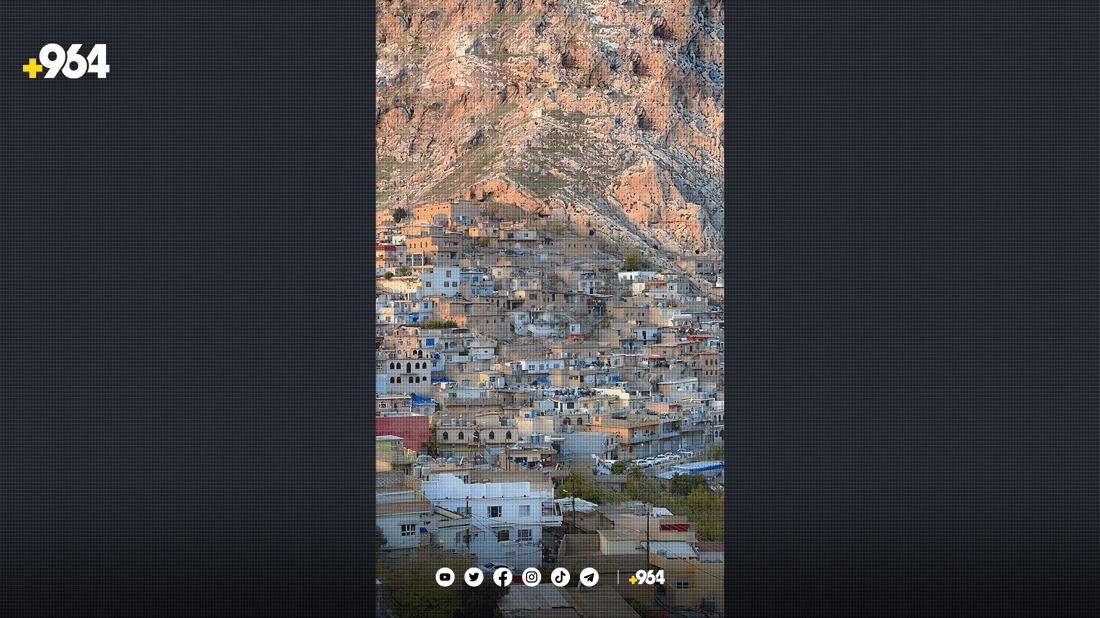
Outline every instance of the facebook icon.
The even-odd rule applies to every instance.
[[[510,570],[506,568],[498,568],[494,573],[494,583],[502,588],[510,585],[512,581],[512,574]]]

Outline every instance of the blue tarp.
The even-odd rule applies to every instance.
[[[681,470],[689,472],[698,472],[724,468],[724,462],[720,461],[701,461],[682,464],[672,466],[672,470]]]
[[[539,376],[538,381],[545,383],[548,383],[548,379],[544,377],[540,377]]]
[[[453,380],[443,379],[434,379],[430,382],[433,384],[446,383],[454,383],[454,381]]]
[[[422,404],[436,404],[437,402],[428,398],[413,393],[412,395],[411,403],[415,405]]]

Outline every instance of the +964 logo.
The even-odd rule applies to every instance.
[[[67,50],[57,43],[50,43],[43,46],[39,53],[39,57],[29,59],[27,64],[23,65],[23,70],[32,79],[36,78],[41,71],[47,71],[41,76],[47,79],[56,78],[59,72],[69,79],[77,79],[88,73],[94,74],[99,78],[106,78],[110,69],[106,59],[106,44],[94,44],[86,57],[79,52],[83,44],[72,44]]]

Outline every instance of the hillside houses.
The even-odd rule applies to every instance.
[[[642,460],[682,450],[700,452],[724,439],[724,319],[720,307],[686,278],[721,274],[715,256],[684,256],[678,271],[618,271],[622,258],[606,252],[594,237],[555,233],[531,223],[483,220],[478,204],[459,201],[415,206],[401,225],[385,220],[376,237],[376,422],[377,430],[379,523],[388,541],[383,550],[403,551],[430,544],[519,570],[544,563],[543,531],[562,526],[561,505],[554,500],[554,487],[569,470],[593,474],[608,461],[636,462],[647,476],[669,473]],[[649,540],[662,560],[680,560],[679,552],[693,557],[672,563],[694,587],[702,551],[695,550],[694,528],[667,514]],[[600,526],[606,534],[584,541],[608,557],[636,560],[644,539],[633,531],[646,520],[628,512],[608,511]]]

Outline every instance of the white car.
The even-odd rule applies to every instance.
[[[637,460],[636,465],[642,468],[646,468],[651,466],[653,462],[648,459]]]
[[[668,456],[662,455],[654,459],[654,464],[657,465],[669,462],[671,460]]]
[[[489,562],[478,566],[484,572],[490,575],[494,574],[497,569],[502,568],[508,568],[507,565],[491,562]]]
[[[682,450],[678,452],[684,457],[690,457],[694,456],[695,453],[689,450]]]
[[[681,455],[677,453],[672,453],[667,456],[671,460],[678,460],[682,458],[682,455]]]

